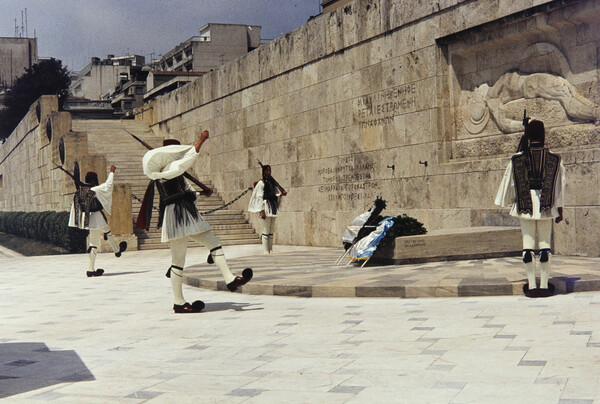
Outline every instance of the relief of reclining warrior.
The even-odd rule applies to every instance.
[[[570,119],[588,122],[592,122],[596,125],[600,125],[600,107],[578,93],[577,89],[565,79],[557,75],[546,73],[536,73],[525,75],[515,72],[510,72],[502,75],[491,88],[485,83],[475,88],[468,109],[470,122],[464,124],[471,133],[479,133],[484,129],[488,116],[488,111],[502,132],[509,133],[518,132],[523,129],[522,121],[512,119],[507,116],[505,105],[509,102],[524,99],[542,98],[559,102]]]

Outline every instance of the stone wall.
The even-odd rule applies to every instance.
[[[58,111],[58,98],[54,96],[42,96],[30,108],[28,113],[4,144],[0,146],[0,211],[69,211],[75,190],[74,181],[56,166],[60,165],[73,174],[75,160],[79,163],[82,175],[89,171],[97,171],[100,183],[105,182],[107,175],[106,160],[104,156],[88,154],[87,133],[73,132],[70,113]],[[126,239],[134,249],[137,241],[133,235],[131,207],[131,193],[128,185],[115,185],[113,192],[113,210],[119,213],[109,219],[112,231],[116,235],[121,235],[120,239]]]
[[[191,143],[206,128],[212,133],[195,168],[197,175],[211,180],[228,201],[261,177],[257,159],[272,165],[274,177],[288,190],[277,225],[276,242],[288,244],[339,246],[342,232],[353,217],[369,208],[375,197],[381,195],[388,203],[385,213],[392,215],[406,213],[419,219],[429,230],[512,223],[505,210],[493,206],[494,196],[510,155],[517,149],[522,111],[547,122],[547,143],[564,157],[568,177],[566,221],[555,228],[556,253],[600,255],[600,204],[598,192],[599,128],[589,114],[597,116],[600,99],[598,64],[600,4],[596,1],[481,0],[475,1],[453,0],[443,1],[357,0],[328,13],[138,110],[136,118],[145,120],[157,133]],[[235,205],[240,209],[247,209],[247,196]],[[515,90],[507,84],[517,82]]]

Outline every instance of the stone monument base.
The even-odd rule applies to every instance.
[[[423,235],[397,237],[394,243],[386,248],[379,249],[371,260],[378,263],[401,264],[437,261],[460,260],[491,258],[520,255],[522,251],[522,237],[520,227],[490,226],[483,227],[459,228],[453,229],[435,230]]]

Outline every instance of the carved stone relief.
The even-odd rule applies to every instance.
[[[581,95],[575,87],[569,81],[570,71],[566,59],[556,48],[546,44],[538,43],[527,48],[528,59],[524,60],[518,70],[504,73],[491,86],[487,83],[483,83],[475,87],[474,91],[466,93],[466,103],[462,107],[462,119],[465,129],[472,134],[482,133],[491,116],[493,121],[503,133],[512,133],[522,131],[523,127],[521,119],[507,113],[507,104],[522,100],[541,99],[558,102],[570,120],[578,122],[590,122],[600,126],[600,106]],[[542,63],[532,63],[531,60],[535,58],[535,52],[545,51],[545,54],[552,53],[552,58],[547,56]],[[554,72],[530,72],[535,65]]]

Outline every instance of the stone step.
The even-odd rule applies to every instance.
[[[220,245],[227,246],[239,245],[254,244],[260,244],[260,240],[249,240],[241,239],[239,240],[222,240]],[[140,243],[138,247],[139,250],[166,249],[169,248],[169,243],[163,243],[159,242],[155,243],[153,242],[146,244]],[[188,244],[189,247],[198,247],[199,245],[191,240]]]
[[[143,199],[149,180],[144,174],[141,164],[142,159],[147,150],[130,136],[126,131],[133,133],[153,147],[162,146],[162,137],[155,135],[145,123],[139,121],[125,120],[73,120],[73,130],[88,133],[88,149],[91,154],[102,155],[106,158],[107,166],[113,165],[117,166],[115,184],[129,184],[133,196]],[[244,212],[240,210],[221,210],[204,216],[205,220],[210,223],[215,234],[222,239],[223,245],[247,244],[259,243],[259,239],[252,227],[247,221]],[[134,230],[138,240],[139,249],[168,248],[168,243],[160,243],[161,231],[152,226],[149,232]],[[216,191],[210,198],[199,197],[195,203],[200,212],[215,209],[226,203]],[[140,208],[140,202],[132,197],[132,211],[135,221]],[[154,210],[153,215],[153,226],[156,226],[158,211]],[[212,181],[199,178],[206,185],[212,187]],[[155,191],[154,207],[158,207],[158,195]]]

